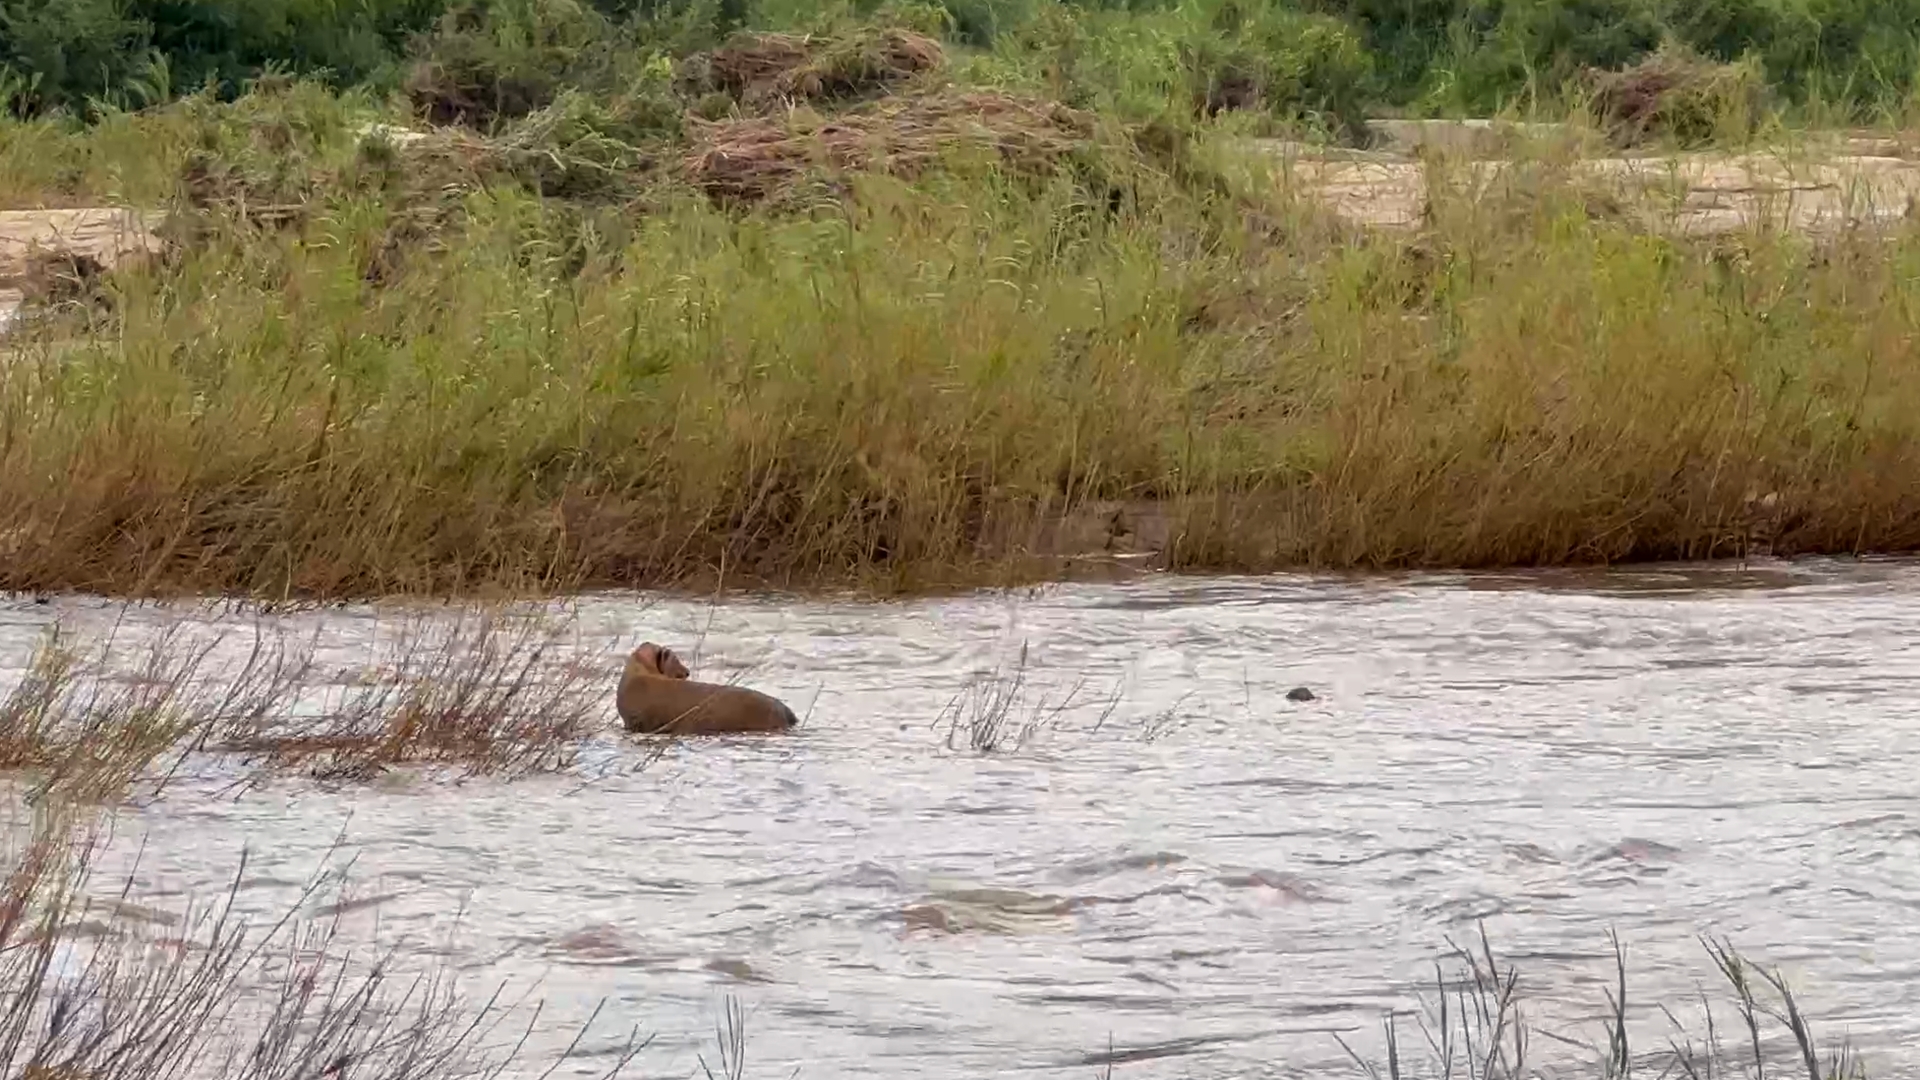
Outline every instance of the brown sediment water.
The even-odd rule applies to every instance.
[[[562,1047],[603,996],[612,1019],[656,1033],[647,1075],[695,1071],[727,995],[745,1004],[750,1075],[885,1076],[1084,1075],[1112,1049],[1120,1077],[1325,1075],[1352,1067],[1332,1033],[1377,1054],[1382,1010],[1414,1007],[1445,941],[1490,940],[1523,970],[1532,1021],[1591,1041],[1612,969],[1605,933],[1617,929],[1628,950],[1634,1020],[1654,1047],[1712,974],[1696,935],[1718,934],[1787,973],[1817,1026],[1864,1049],[1876,1076],[1920,1070],[1920,939],[1905,931],[1919,902],[1920,563],[1816,561],[1790,564],[1374,578],[1167,578],[905,603],[745,600],[708,605],[616,595],[572,600],[570,648],[607,670],[607,727],[566,774],[508,782],[319,784],[288,776],[241,795],[216,797],[217,765],[149,805],[125,808],[97,887],[117,897],[116,871],[133,873],[126,904],[157,912],[222,891],[249,846],[241,905],[277,913],[323,861],[352,859],[356,891],[316,911],[423,964],[449,961],[481,992],[503,978],[544,987],[536,1045]],[[805,720],[794,736],[688,741],[648,764],[646,747],[617,733],[611,690],[622,651],[643,638],[673,645],[704,679],[735,678],[783,697]],[[48,621],[83,630],[118,620],[124,640],[192,616],[209,631],[256,622],[203,609],[60,599],[0,605],[0,686],[11,684]],[[942,710],[981,668],[1009,671],[1026,645],[1011,723],[1040,719],[1024,744],[984,755],[949,734]],[[268,619],[316,640],[322,672],[365,668],[393,609],[349,608]],[[1581,1056],[1539,1040],[1540,1059]]]

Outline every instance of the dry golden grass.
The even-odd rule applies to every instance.
[[[884,171],[897,176],[916,177],[961,152],[988,156],[1011,171],[1027,174],[1049,171],[1087,144],[1093,118],[1053,102],[1020,98],[1001,93],[959,93],[943,91],[891,98],[883,103],[831,117],[798,113],[751,116],[695,125],[694,147],[681,165],[691,182],[720,201],[750,204],[772,199],[791,205],[817,196],[821,172]]]
[[[856,99],[883,93],[939,68],[946,62],[945,50],[937,40],[900,27],[876,27],[839,37],[817,37],[777,33],[738,33],[710,53],[683,60],[682,81],[690,91],[724,90],[751,108],[774,109],[787,102],[826,99]]]

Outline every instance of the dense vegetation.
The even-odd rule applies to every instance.
[[[1566,78],[1585,67],[1619,68],[1669,42],[1723,62],[1749,60],[1787,102],[1818,102],[1867,117],[1903,110],[1920,71],[1920,1],[1896,0],[859,0],[360,0],[0,0],[0,95],[19,113],[148,105],[211,85],[230,97],[262,74],[316,75],[336,86],[391,91],[422,75],[422,64],[470,74],[489,73],[502,110],[538,108],[566,84],[603,92],[640,78],[652,56],[710,49],[738,28],[817,31],[871,19],[909,23],[980,52],[999,79],[1045,80],[1070,103],[1148,112],[1197,99],[1218,105],[1255,90],[1274,108],[1343,114],[1392,107],[1431,112],[1481,112],[1554,94]]]

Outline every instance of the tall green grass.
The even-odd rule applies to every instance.
[[[810,213],[723,212],[690,195],[664,195],[643,215],[539,198],[514,185],[479,186],[458,198],[459,229],[420,232],[379,188],[330,188],[293,227],[272,230],[213,214],[172,264],[120,276],[112,303],[14,337],[0,380],[0,587],[136,593],[207,590],[319,596],[736,582],[918,586],[1055,570],[1060,520],[1131,500],[1171,519],[1164,564],[1195,569],[1469,566],[1920,547],[1919,382],[1912,362],[1920,246],[1908,235],[1816,241],[1758,233],[1720,247],[1660,239],[1589,212],[1550,167],[1525,198],[1439,201],[1433,226],[1416,239],[1350,235],[1256,177],[1230,198],[1170,187],[1148,169],[1125,175],[1115,203],[1066,176],[1046,185],[962,165],[912,184],[872,176]]]

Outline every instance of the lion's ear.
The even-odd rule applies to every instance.
[[[672,649],[663,647],[659,652],[658,666],[661,673],[672,678],[681,679],[686,679],[690,677],[689,671]]]

